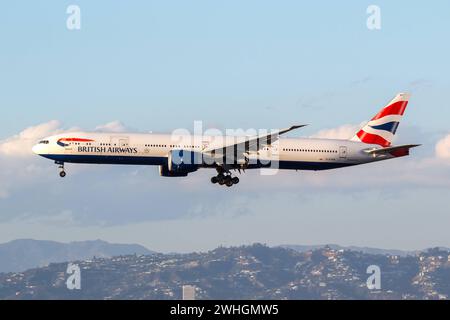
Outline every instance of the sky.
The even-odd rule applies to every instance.
[[[450,63],[450,2],[446,1],[358,1],[342,3],[327,1],[116,1],[19,1],[2,3],[0,13],[0,243],[19,238],[47,239],[65,242],[98,238],[117,243],[135,242],[161,252],[209,250],[221,245],[236,245],[260,242],[270,245],[331,243],[412,250],[435,246],[450,246],[450,214],[448,198],[450,194],[450,104],[448,100]],[[410,157],[327,172],[282,172],[274,176],[263,176],[257,171],[242,175],[240,184],[232,188],[222,188],[209,184],[214,171],[202,170],[183,180],[159,177],[157,167],[67,165],[68,178],[60,179],[55,164],[31,154],[31,146],[42,137],[74,129],[105,131],[170,132],[179,128],[193,129],[194,121],[203,121],[204,128],[233,129],[283,128],[298,123],[310,124],[290,136],[350,138],[364,121],[368,120],[398,92],[410,92],[412,96],[405,117],[399,128],[397,143],[421,143]],[[80,30],[69,30],[67,7],[76,4],[81,11]],[[381,29],[371,30],[367,26],[369,5],[380,7]]]

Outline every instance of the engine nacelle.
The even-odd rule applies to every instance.
[[[198,152],[186,150],[171,150],[167,158],[167,166],[169,171],[176,172],[185,172],[187,173],[197,171],[199,166],[202,164],[202,154]]]
[[[188,173],[197,171],[199,167],[202,163],[202,154],[197,152],[184,150],[171,150],[168,155],[168,162],[167,167],[170,172],[179,173]]]
[[[186,172],[175,172],[169,171],[168,167],[160,165],[159,168],[159,172],[160,176],[167,177],[184,177],[188,176],[188,173]]]

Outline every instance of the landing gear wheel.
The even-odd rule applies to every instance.
[[[232,172],[227,171],[222,168],[216,168],[217,172],[217,176],[211,178],[211,182],[214,184],[218,183],[220,185],[225,185],[228,187],[230,187],[234,185],[239,183],[239,178],[237,177],[233,177],[231,173]]]
[[[220,174],[216,177],[218,180],[219,185],[224,185],[226,182],[226,176],[222,175],[224,174]]]
[[[64,169],[64,163],[62,162],[54,162],[60,166],[58,167],[60,171],[59,174],[60,177],[63,178],[66,176],[66,173]]]

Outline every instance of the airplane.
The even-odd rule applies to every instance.
[[[239,178],[232,175],[231,171],[244,172],[249,169],[266,168],[274,168],[284,170],[325,170],[353,166],[401,157],[409,155],[410,149],[421,145],[413,144],[393,146],[392,142],[409,100],[410,95],[406,93],[399,93],[350,139],[286,138],[281,136],[293,130],[301,128],[306,125],[295,125],[288,128],[252,135],[230,136],[221,137],[209,135],[184,135],[145,133],[119,133],[75,132],[59,134],[45,138],[37,143],[32,149],[35,154],[54,161],[59,167],[61,178],[66,176],[64,163],[107,164],[158,166],[160,175],[164,177],[185,177],[201,168],[213,168],[218,173],[211,178],[212,183],[230,187],[239,183]]]

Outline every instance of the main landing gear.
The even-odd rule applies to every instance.
[[[218,170],[218,175],[211,178],[211,183],[216,184],[218,183],[220,185],[225,185],[228,187],[230,187],[234,185],[239,183],[239,178],[237,177],[232,177],[231,173],[222,171],[223,170]]]
[[[222,174],[218,174],[218,175],[211,178],[211,182],[214,184],[218,183],[220,185],[225,185],[228,187],[230,187],[234,185],[239,183],[239,178],[237,177],[232,177],[231,174],[225,174],[227,175]]]
[[[64,178],[66,175],[66,173],[64,169],[64,163],[62,162],[54,162],[59,165],[58,168],[60,170],[59,174],[61,178]]]

